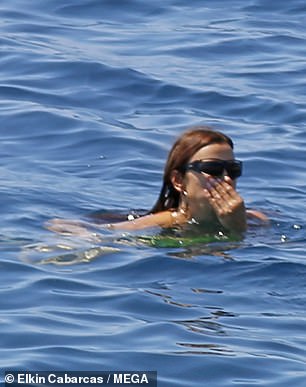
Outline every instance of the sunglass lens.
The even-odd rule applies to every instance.
[[[222,175],[224,170],[224,165],[222,164],[224,163],[216,162],[211,161],[213,162],[202,162],[200,166],[199,164],[200,170],[202,172],[216,177]]]
[[[233,179],[233,180],[241,176],[242,172],[242,164],[239,162],[232,162],[234,163],[230,163],[227,167],[226,165],[226,170],[231,179]]]
[[[222,164],[216,163],[207,163],[207,165],[204,165],[202,171],[203,172],[209,174],[207,175],[216,176],[220,176],[222,175],[224,170],[224,166]]]
[[[188,169],[190,169],[202,173],[208,174],[215,177],[223,176],[225,170],[231,179],[235,179],[242,175],[242,163],[237,160],[234,161],[196,161],[188,165]]]

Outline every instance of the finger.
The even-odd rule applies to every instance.
[[[224,181],[225,181],[229,184],[235,189],[235,181],[232,179],[227,175],[224,176]]]
[[[215,191],[220,195],[226,200],[230,200],[230,199],[233,195],[232,193],[233,189],[229,184],[220,179],[216,179],[214,186]]]
[[[241,198],[240,196],[233,186],[229,182],[224,179],[225,180],[218,179],[218,183],[220,184],[216,184],[215,188],[225,199],[229,201],[240,200]]]
[[[218,215],[221,216],[228,214],[230,214],[243,203],[243,199],[240,196],[234,189],[232,186],[223,180],[219,179],[210,179],[207,185],[208,189],[207,188],[208,194],[207,196],[210,203]]]
[[[232,190],[231,186],[230,186],[226,183],[225,183],[220,179],[216,179],[210,178],[208,181],[207,185],[212,197],[217,198],[215,199],[221,200],[226,202],[231,199],[232,195],[230,194],[230,190]]]
[[[211,189],[205,189],[204,191],[207,198],[210,204],[215,211],[216,211],[217,215],[221,215],[229,211],[230,209],[228,201],[224,199],[225,198],[221,196],[217,190],[211,187],[209,188]]]
[[[222,205],[223,204],[224,206],[224,199],[221,194],[217,191],[215,187],[209,183],[207,185],[207,196],[209,201],[213,207],[218,207]]]

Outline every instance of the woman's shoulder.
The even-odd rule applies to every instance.
[[[247,218],[251,220],[256,220],[264,224],[269,224],[269,218],[263,213],[257,210],[249,209],[247,209],[246,214],[247,214]]]

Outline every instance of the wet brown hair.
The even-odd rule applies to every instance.
[[[184,167],[195,153],[203,147],[213,144],[228,144],[233,149],[234,146],[232,140],[221,132],[215,131],[211,128],[207,126],[196,126],[198,127],[193,127],[184,133],[177,139],[169,153],[167,161],[165,166],[163,180],[163,184],[158,198],[150,213],[155,213],[166,210],[173,209],[177,209],[179,205],[180,194],[173,186],[171,180],[172,171],[176,170],[184,174]]]

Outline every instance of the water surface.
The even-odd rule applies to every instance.
[[[162,2],[87,0],[61,2],[13,0],[1,6],[0,108],[1,116],[1,275],[0,296],[1,347],[0,352],[2,369],[47,370],[157,370],[159,386],[304,386],[306,377],[305,302],[305,152],[306,140],[305,69],[305,3],[299,0],[271,2],[257,0],[197,1],[166,0]],[[239,180],[239,189],[248,206],[262,210],[271,217],[271,228],[252,228],[241,242],[220,241],[181,247],[156,247],[137,242],[131,235],[103,235],[103,243],[53,235],[43,225],[52,217],[78,219],[98,210],[127,213],[134,209],[149,209],[157,199],[166,155],[175,138],[186,128],[196,124],[212,125],[234,138],[237,157],[245,162],[244,176]]]

